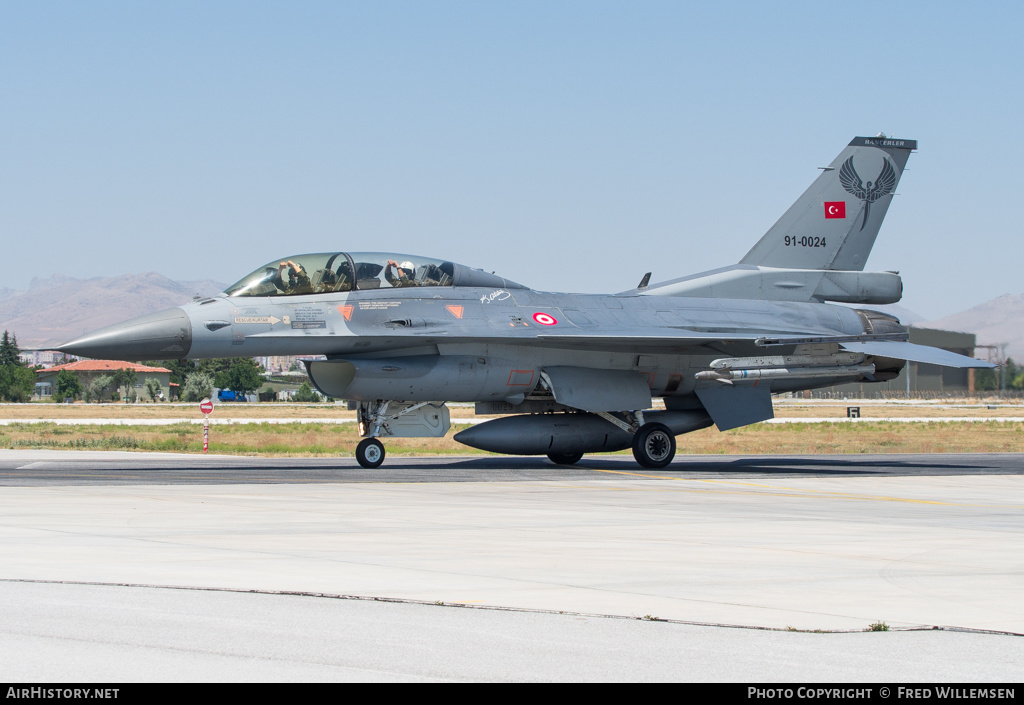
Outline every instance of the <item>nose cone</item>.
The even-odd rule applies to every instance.
[[[173,308],[103,328],[55,348],[59,352],[95,359],[134,360],[155,360],[184,358],[189,352],[192,342],[192,330],[190,320],[186,312],[180,308]]]

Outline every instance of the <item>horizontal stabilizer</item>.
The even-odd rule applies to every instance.
[[[900,341],[888,341],[877,340],[861,342],[840,342],[841,347],[852,352],[859,352],[869,355],[958,368],[995,368],[994,364],[948,351],[943,349]]]

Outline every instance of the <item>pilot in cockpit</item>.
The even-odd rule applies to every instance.
[[[415,279],[415,265],[409,261],[405,261],[399,265],[395,260],[388,260],[385,270],[385,279],[394,287],[400,287],[417,286]]]
[[[277,288],[286,294],[294,294],[311,293],[312,289],[309,276],[301,265],[289,260],[280,263],[277,274],[273,281]]]

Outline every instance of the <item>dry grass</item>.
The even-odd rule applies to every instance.
[[[846,416],[848,406],[859,406],[863,418],[912,417],[970,417],[974,418],[1017,417],[1024,419],[1024,404],[979,399],[970,401],[914,403],[872,400],[828,401],[813,401],[781,399],[775,401],[776,416],[780,418],[842,418]],[[38,402],[25,404],[0,404],[0,419],[52,419],[57,420],[106,418],[115,419],[202,419],[197,404],[142,403],[138,404],[108,403],[99,404]],[[218,403],[213,414],[213,418],[341,418],[354,419],[355,415],[345,404]],[[453,419],[474,417],[473,405],[449,406]]]
[[[722,433],[713,428],[678,437],[679,454],[731,454],[740,455],[790,454],[928,453],[1024,452],[1024,419],[1019,422],[968,422],[936,423],[872,422],[853,424],[759,424]],[[202,426],[186,423],[162,426],[83,425],[67,426],[45,423],[0,426],[0,448],[118,449],[196,453],[202,450]],[[293,424],[212,425],[210,431],[210,452],[220,454],[300,457],[307,456],[350,456],[359,438],[354,424]],[[451,436],[466,425],[455,424],[444,438],[385,439],[389,455],[417,455],[482,454],[453,441]]]
[[[46,423],[31,423],[0,427],[0,448],[102,449],[123,449],[168,452],[202,452],[202,425],[187,423],[159,426],[81,425],[68,426]],[[295,423],[291,424],[260,424],[214,425],[210,426],[210,452],[223,454],[292,457],[351,455],[359,440],[355,424],[339,424]],[[465,426],[455,426],[445,438],[417,439],[387,439],[388,453],[425,455],[479,453],[455,442],[450,436]]]
[[[809,402],[790,400],[777,400],[775,404],[776,416],[780,418],[846,418],[848,407],[860,407],[861,418],[898,418],[917,417],[938,418],[961,417],[979,418],[1008,417],[1019,417],[1024,421],[1024,406],[1018,402],[1014,404],[1008,402],[1000,403],[996,400],[960,402],[938,401],[923,403],[893,402],[852,400],[847,402]]]
[[[101,418],[120,419],[202,419],[198,404],[143,403],[137,404],[112,403],[88,404],[79,402],[72,404],[40,402],[23,404],[0,404],[0,418],[13,419],[52,419],[56,420]],[[348,412],[346,404],[224,403],[215,405],[214,417],[247,418],[318,418],[323,417],[354,418],[354,412]]]
[[[774,454],[932,453],[1024,452],[1024,418],[1019,422],[896,422],[886,421],[849,424],[814,423],[758,424],[721,433],[713,428],[682,436],[677,439],[679,453],[759,455]]]
[[[829,402],[782,399],[775,403],[778,418],[844,418],[848,406],[860,406],[862,418],[1020,417],[1021,422],[958,422],[942,423],[892,422],[759,424],[723,433],[711,428],[678,438],[679,454],[807,454],[989,452],[1024,452],[1024,408],[1019,403],[987,408],[996,401],[910,403],[854,400]],[[32,403],[0,405],[0,419],[179,419],[183,422],[166,426],[60,425],[49,423],[0,425],[0,448],[72,448],[127,449],[173,452],[202,452],[202,427],[186,421],[202,419],[197,404],[81,404]],[[274,456],[350,456],[359,439],[354,423],[265,424],[211,425],[211,453]],[[344,404],[280,404],[218,403],[213,418],[268,419],[355,419]],[[472,405],[451,407],[453,430],[443,438],[385,440],[390,455],[480,454],[451,440],[454,433],[466,427],[458,422],[474,417]]]

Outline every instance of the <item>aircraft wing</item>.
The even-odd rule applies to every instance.
[[[763,334],[728,332],[710,332],[687,330],[682,332],[677,336],[665,336],[664,332],[648,334],[630,332],[598,334],[540,334],[534,337],[539,343],[575,348],[601,350],[657,350],[665,352],[724,342],[740,342],[754,344]]]
[[[397,350],[442,344],[476,344],[499,343],[517,345],[608,351],[643,351],[648,349],[663,352],[681,351],[699,346],[727,342],[745,343],[752,346],[764,333],[757,333],[681,330],[679,335],[666,336],[663,329],[653,329],[647,334],[634,330],[610,331],[598,335],[586,333],[538,334],[532,329],[521,328],[501,337],[451,334],[443,329],[426,326],[419,330],[411,329],[412,335],[393,336],[383,335],[334,336],[324,335],[309,335],[308,339],[312,348],[331,356],[354,352],[365,353]],[[293,337],[289,332],[267,332],[248,336],[254,339],[289,339]],[[357,342],[358,348],[350,347]]]
[[[806,331],[797,332],[739,331],[732,329],[679,329],[678,334],[666,335],[665,328],[653,328],[646,331],[633,329],[607,330],[599,335],[587,332],[537,333],[530,329],[518,329],[500,340],[511,344],[569,348],[584,350],[675,352],[702,346],[736,343],[759,347],[807,345],[828,343],[837,345],[850,352],[957,368],[995,368],[991,363],[941,349],[900,340],[890,335],[836,335],[834,331],[824,331],[820,334]],[[451,335],[442,329],[426,325],[411,336],[358,336],[359,351],[365,353],[447,343],[494,343],[493,337]],[[324,336],[323,352],[331,356],[349,353],[347,346],[349,339]],[[254,338],[287,338],[289,334],[268,332],[250,336]],[[331,343],[340,343],[334,350]]]
[[[768,337],[764,334],[684,330],[677,336],[665,336],[664,333],[648,335],[630,333],[597,335],[547,334],[536,336],[539,340],[558,343],[574,347],[601,349],[620,349],[627,346],[632,349],[667,350],[719,343],[742,342],[755,344],[761,347],[808,344],[834,343],[848,351],[883,357],[956,368],[995,368],[994,364],[948,351],[944,349],[876,336],[837,336],[779,335]]]

